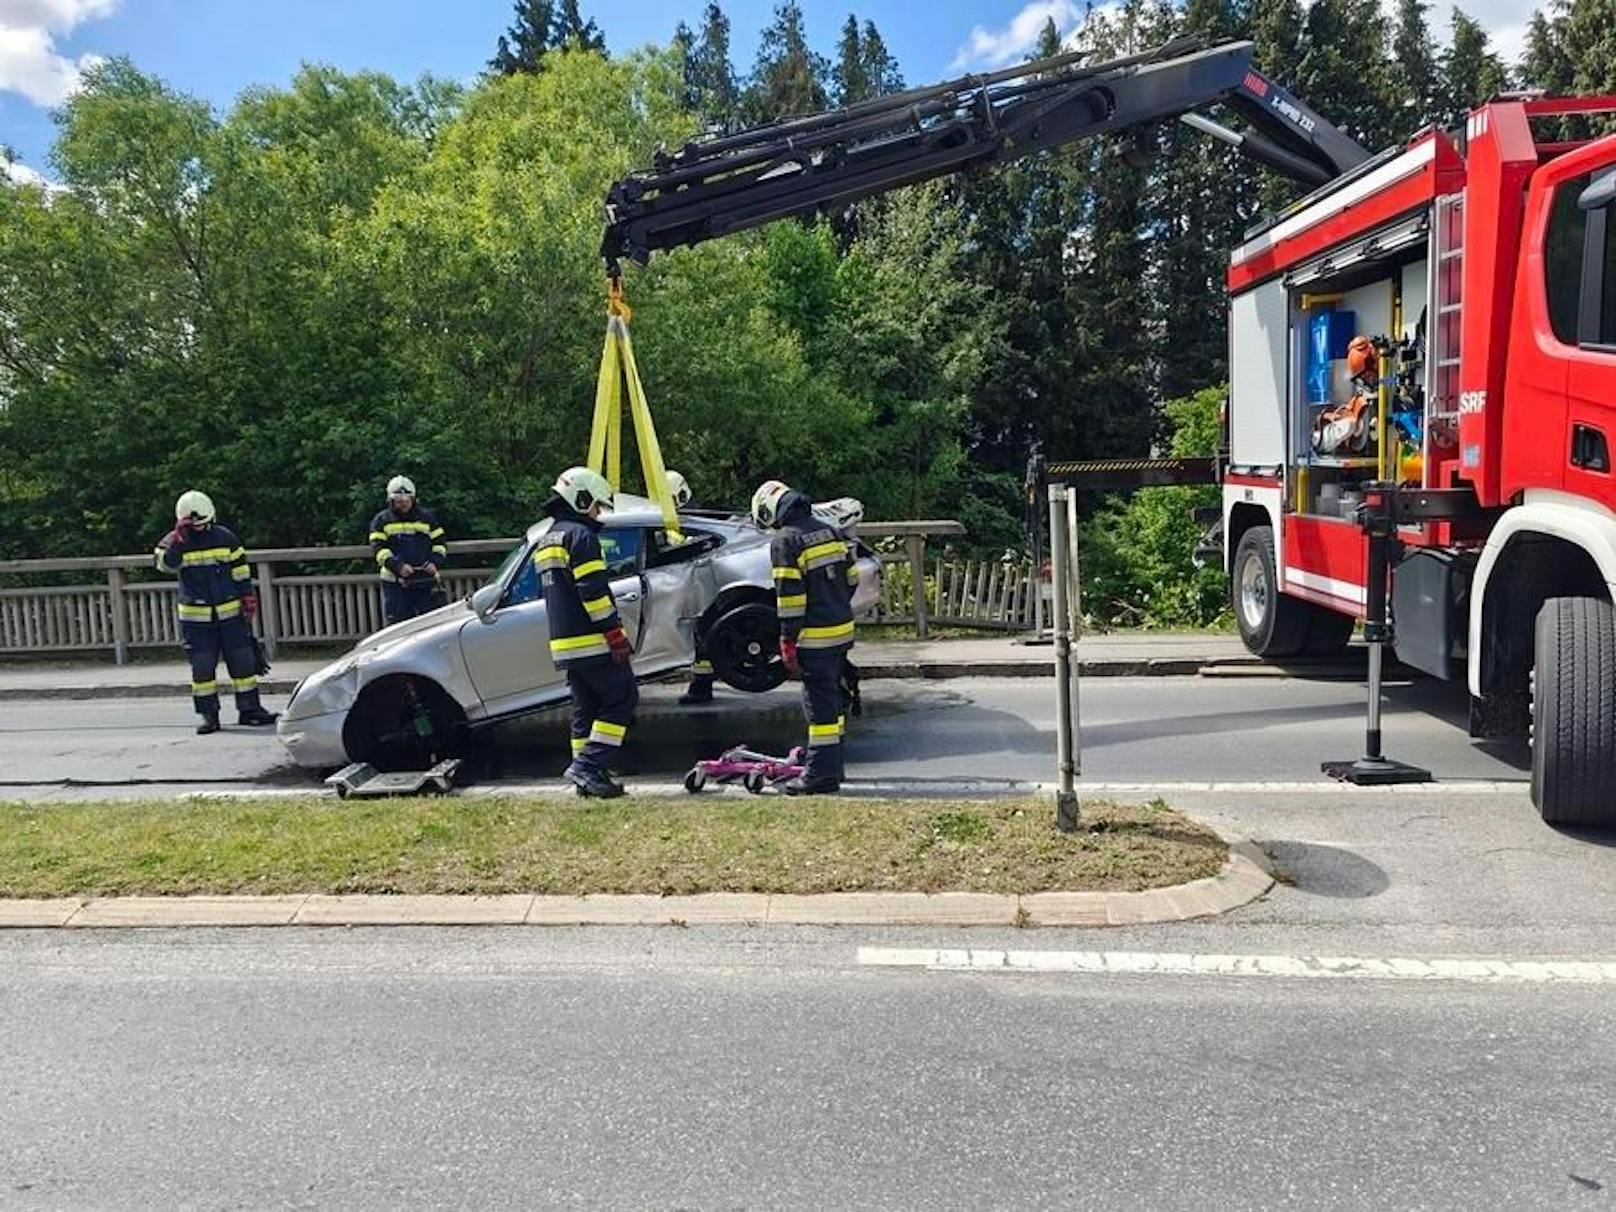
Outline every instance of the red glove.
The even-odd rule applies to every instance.
[[[186,541],[194,526],[193,520],[188,516],[178,520],[169,537],[170,545],[183,545]]]
[[[632,649],[624,630],[619,626],[604,633],[613,660],[621,664],[629,663],[632,655]]]
[[[250,623],[255,619],[258,612],[258,600],[255,593],[248,593],[241,596],[242,612],[246,620]]]
[[[798,657],[798,646],[796,641],[782,639],[780,646],[780,652],[783,664],[788,675],[794,678],[801,676],[801,669]]]

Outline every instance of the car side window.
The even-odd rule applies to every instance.
[[[599,532],[599,540],[607,567],[608,577],[615,578],[636,573],[639,569],[641,556],[644,546],[644,532],[638,528],[606,528]]]
[[[666,530],[654,530],[649,533],[649,544],[647,550],[647,567],[654,568],[687,562],[715,549],[723,543],[720,535],[695,528],[686,528],[680,536],[681,542],[674,543]]]

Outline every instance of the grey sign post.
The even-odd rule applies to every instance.
[[[1056,825],[1062,833],[1077,830],[1079,813],[1074,781],[1080,769],[1080,738],[1078,728],[1078,668],[1073,656],[1077,575],[1076,494],[1062,484],[1049,486],[1055,656],[1056,660],[1058,785],[1056,795]]]

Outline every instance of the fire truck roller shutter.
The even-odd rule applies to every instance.
[[[1231,387],[1230,398],[1230,460],[1240,466],[1281,466],[1286,460],[1285,421],[1288,392],[1289,306],[1285,282],[1275,279],[1233,297],[1231,301],[1230,348]]]

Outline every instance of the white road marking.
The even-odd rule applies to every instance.
[[[861,966],[912,967],[948,972],[1127,974],[1201,976],[1444,981],[1532,984],[1585,984],[1616,983],[1616,961],[1602,960],[1471,958],[1440,958],[1203,954],[1179,953],[859,947],[856,959]]]

